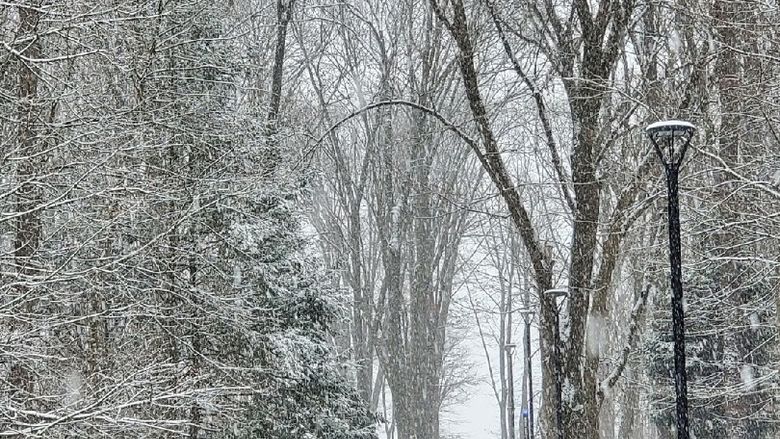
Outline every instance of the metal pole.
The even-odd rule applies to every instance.
[[[693,137],[695,126],[688,122],[672,120],[651,124],[646,129],[654,148],[665,167],[668,193],[668,203],[670,278],[672,293],[672,313],[674,348],[677,435],[678,439],[689,439],[686,362],[685,355],[685,335],[681,265],[681,250],[679,208],[679,172],[687,149]],[[666,156],[658,141],[666,136]],[[677,137],[681,137],[682,142],[679,148],[675,148]]]
[[[669,162],[666,166],[666,172],[668,191],[668,210],[671,277],[673,334],[674,342],[675,385],[676,393],[677,439],[689,439],[687,406],[687,383],[685,349],[685,330],[683,302],[683,295],[681,279],[681,254],[678,183],[679,171],[679,163]]]
[[[514,391],[513,362],[513,348],[509,348],[505,350],[508,358],[508,381],[509,403],[508,411],[509,423],[509,439],[515,439],[515,414]]]
[[[528,416],[528,412],[527,407],[523,412],[523,419],[524,417],[523,426],[523,438],[526,439],[532,439],[529,432]]]
[[[528,379],[528,422],[529,438],[534,439],[534,422],[533,399],[533,384],[532,373],[531,346],[530,327],[531,329],[530,315],[526,315],[525,324],[525,356],[527,364],[526,364]]]
[[[559,439],[563,439],[562,416],[562,387],[561,378],[562,372],[561,368],[560,335],[560,330],[559,323],[560,323],[558,306],[554,296],[553,298],[555,309],[554,317],[555,315],[555,345],[554,347],[556,382],[555,382],[557,398],[556,423],[558,432],[557,436]]]

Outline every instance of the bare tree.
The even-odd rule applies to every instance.
[[[476,170],[463,149],[450,150],[451,137],[442,133],[428,114],[388,106],[369,112],[348,114],[323,136],[328,159],[323,163],[330,178],[323,179],[321,213],[317,223],[331,253],[344,252],[334,265],[344,271],[344,283],[353,293],[352,345],[358,365],[357,380],[364,397],[376,407],[385,379],[392,393],[392,422],[389,433],[401,438],[439,437],[439,415],[451,385],[464,379],[447,375],[445,353],[456,344],[447,342],[447,322],[459,254],[459,240],[465,230],[468,213],[464,208],[475,182],[463,178]],[[427,3],[409,2],[390,12],[372,1],[339,8],[334,20],[342,23],[351,20],[361,24],[330,31],[339,36],[338,59],[343,61],[343,75],[350,79],[350,89],[361,106],[373,101],[400,99],[422,108],[460,105],[452,86],[453,68],[442,64],[442,32]],[[334,126],[331,114],[339,108],[325,100],[332,92],[342,93],[337,84],[326,83],[317,69],[313,52],[305,51],[307,71],[328,127]],[[372,41],[369,53],[377,62],[366,62],[365,49],[356,44],[356,37]],[[326,48],[316,48],[323,60],[330,55]],[[356,116],[360,128],[343,122]],[[365,146],[348,141],[350,137],[365,140]],[[377,15],[386,15],[400,19],[388,22]],[[405,75],[397,75],[398,69],[409,69]]]
[[[608,113],[604,103],[629,25],[634,6],[632,2],[615,2],[602,3],[595,13],[587,2],[575,2],[569,11],[560,11],[548,2],[541,9],[528,5],[542,49],[562,81],[568,100],[572,131],[570,164],[573,195],[570,203],[573,226],[567,273],[569,294],[567,320],[564,325],[562,383],[564,400],[559,402],[553,386],[545,386],[545,417],[549,429],[560,428],[565,437],[590,437],[598,433],[599,403],[603,389],[598,380],[599,355],[586,355],[586,325],[605,318],[605,299],[625,227],[632,222],[626,218],[627,210],[632,204],[649,168],[647,159],[638,167],[637,177],[620,195],[613,211],[604,217],[598,169],[614,134],[609,132],[613,122],[631,112],[630,108]],[[523,241],[533,267],[536,286],[539,292],[552,288],[553,260],[545,253],[537,231],[499,153],[498,140],[491,125],[479,84],[474,58],[477,51],[474,35],[470,32],[465,3],[459,0],[444,3],[432,2],[440,21],[445,24],[458,48],[458,58],[463,84],[482,142],[479,149],[473,148],[505,201]],[[555,359],[548,354],[554,342],[557,316],[552,298],[543,296],[541,300],[542,344],[547,353],[544,359],[544,376],[547,383],[555,379]],[[517,72],[532,91],[548,140],[548,146],[554,148],[557,143],[551,132],[544,102],[533,82],[521,69],[504,32],[494,4],[488,3],[504,47]],[[597,242],[600,221],[612,229],[603,242]],[[557,176],[564,194],[569,190],[564,171],[558,169]],[[554,164],[561,169],[557,153],[552,149],[551,156]],[[560,405],[564,412],[556,416],[555,408]],[[557,417],[562,418],[563,424],[555,427]]]

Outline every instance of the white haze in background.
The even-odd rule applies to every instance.
[[[586,329],[587,333],[586,341],[588,354],[592,357],[598,356],[603,350],[604,346],[606,346],[607,338],[606,330],[608,327],[603,317],[593,314],[588,317],[587,325]]]
[[[78,371],[70,371],[64,378],[65,400],[65,404],[68,405],[74,404],[81,400],[81,390],[84,384],[83,382],[83,378]]]
[[[749,316],[750,326],[751,324],[751,329],[755,330],[760,329],[761,323],[760,324],[760,319],[757,313],[756,312],[752,312]]]
[[[741,367],[740,374],[741,380],[747,390],[752,390],[756,388],[755,376],[753,368],[751,365],[744,365]]]

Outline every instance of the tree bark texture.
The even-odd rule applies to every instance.
[[[45,148],[39,135],[41,128],[40,121],[43,109],[38,93],[39,79],[38,72],[33,63],[27,61],[20,56],[17,60],[18,64],[18,113],[19,121],[15,154],[18,159],[16,167],[16,177],[17,187],[15,205],[16,217],[14,224],[13,259],[19,278],[16,284],[15,299],[22,303],[20,310],[28,316],[34,312],[37,300],[36,295],[36,285],[42,274],[38,252],[43,236],[42,214],[43,204],[42,195],[44,167],[46,159]],[[17,7],[19,18],[19,39],[25,42],[17,50],[22,56],[32,59],[41,58],[41,43],[37,32],[40,16],[36,5]],[[34,383],[33,364],[23,357],[10,365],[9,379],[12,395],[26,398],[33,390]],[[27,316],[20,321],[27,321]]]

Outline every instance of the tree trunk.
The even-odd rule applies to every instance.
[[[38,75],[33,64],[19,58],[18,93],[18,103],[19,126],[17,134],[17,156],[19,160],[16,170],[16,178],[18,189],[16,193],[14,231],[13,257],[19,277],[15,294],[23,305],[20,307],[23,313],[30,314],[35,312],[36,295],[34,291],[37,278],[40,274],[40,262],[37,255],[42,238],[42,227],[41,214],[42,202],[41,179],[45,157],[42,142],[38,135],[40,128],[38,122],[41,115],[42,107],[38,95]],[[36,6],[18,6],[20,39],[33,41],[18,49],[27,58],[40,58],[42,52],[37,34],[40,13]],[[24,358],[10,366],[9,380],[13,395],[21,398],[30,395],[33,389],[34,381],[30,363]],[[28,401],[23,404],[28,409],[32,409]],[[20,320],[25,321],[29,317],[25,317]]]
[[[273,173],[280,154],[277,137],[278,129],[278,120],[280,109],[285,56],[286,54],[286,40],[288,25],[292,17],[292,12],[294,0],[277,0],[277,29],[270,98],[266,123],[266,142],[268,161],[265,172],[268,174]]]
[[[20,120],[18,134],[18,156],[20,160],[17,166],[17,180],[19,187],[17,194],[16,210],[18,214],[15,226],[14,257],[17,268],[23,279],[22,290],[27,290],[32,279],[26,276],[34,276],[38,273],[37,264],[34,258],[40,245],[42,234],[41,214],[37,209],[41,206],[42,200],[40,176],[44,159],[42,153],[41,141],[38,137],[38,120],[41,110],[41,104],[38,99],[38,74],[33,68],[33,64],[19,59],[20,70],[19,75],[19,112]],[[35,7],[18,7],[20,22],[19,35],[33,40],[22,54],[29,58],[40,58],[41,53],[40,44],[35,35],[40,14]]]

